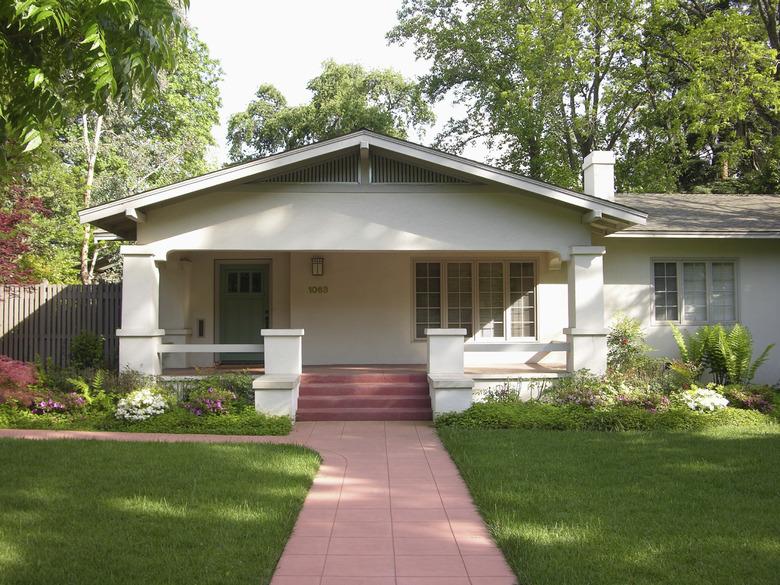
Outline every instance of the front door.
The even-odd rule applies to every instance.
[[[220,300],[219,315],[219,343],[228,344],[262,343],[261,329],[270,327],[269,309],[270,273],[268,264],[222,264],[220,268],[219,281]],[[263,358],[261,353],[221,353],[220,363],[260,363]]]

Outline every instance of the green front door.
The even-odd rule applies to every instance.
[[[270,326],[269,317],[269,264],[224,264],[220,266],[219,283],[219,343],[230,344],[262,343],[260,330]],[[261,353],[221,353],[220,363],[255,363],[262,362],[263,357]]]

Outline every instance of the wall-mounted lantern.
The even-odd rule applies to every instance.
[[[324,257],[311,257],[311,272],[312,276],[322,276],[324,273]]]

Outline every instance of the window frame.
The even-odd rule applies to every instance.
[[[449,328],[448,283],[448,263],[471,264],[472,326],[472,336],[467,340],[471,344],[494,344],[538,341],[539,331],[539,302],[538,289],[540,281],[540,260],[538,256],[522,256],[508,257],[413,257],[411,261],[411,335],[413,343],[426,341],[427,337],[417,337],[417,322],[416,267],[418,263],[440,263],[440,286],[441,328]],[[501,262],[503,266],[503,293],[504,337],[484,338],[477,335],[479,319],[479,264]],[[510,271],[508,266],[512,263],[533,263],[534,277],[533,292],[534,296],[533,317],[535,336],[511,337],[511,307],[508,301],[510,297]]]
[[[733,265],[734,281],[734,319],[730,321],[717,321],[724,324],[733,324],[739,322],[740,304],[740,267],[738,258],[728,257],[659,257],[651,258],[649,266],[651,294],[651,325],[662,326],[672,324],[684,326],[702,326],[716,323],[712,320],[712,297],[713,293],[712,280],[712,264],[729,263]],[[678,320],[656,320],[655,283],[655,267],[656,263],[675,263],[676,267],[678,314]],[[706,320],[700,321],[685,320],[684,287],[684,267],[685,263],[705,263],[706,310],[707,316]]]

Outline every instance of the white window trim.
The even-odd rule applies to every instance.
[[[723,258],[671,257],[673,258],[662,257],[658,258],[651,258],[650,265],[651,307],[651,324],[659,326],[668,325],[699,326],[717,323],[711,319],[712,312],[711,308],[712,294],[712,263],[732,263],[734,267],[734,286],[735,290],[734,299],[734,321],[718,321],[723,324],[733,324],[739,322],[740,296],[740,270],[738,258],[729,257]],[[704,263],[705,267],[707,320],[702,321],[690,321],[685,319],[683,263]],[[655,263],[677,263],[677,286],[678,320],[657,320],[655,302]]]
[[[539,269],[540,265],[539,256],[525,256],[499,257],[426,257],[412,258],[411,265],[411,295],[412,299],[411,324],[412,342],[423,342],[428,338],[416,336],[417,315],[416,281],[416,264],[421,263],[440,263],[441,327],[446,328],[448,321],[447,263],[470,263],[472,268],[472,337],[467,341],[471,344],[505,344],[509,342],[528,342],[539,341],[539,304],[538,289],[540,278]],[[511,307],[504,307],[504,336],[499,338],[482,338],[477,336],[479,318],[478,263],[502,262],[504,266],[503,283],[505,305],[510,297],[509,290],[509,263],[516,262],[532,263],[534,267],[534,336],[511,337]]]

